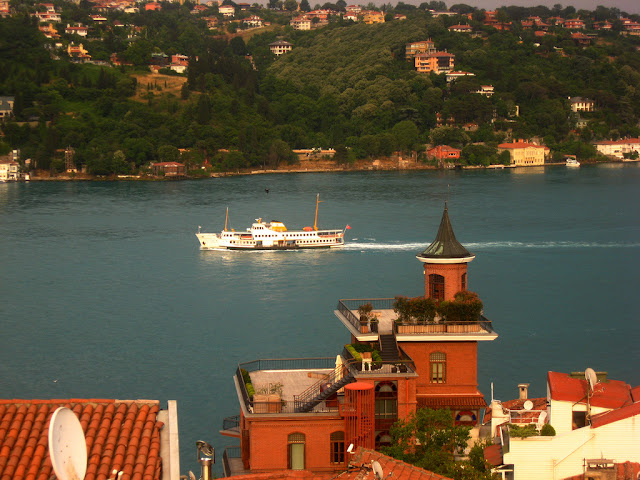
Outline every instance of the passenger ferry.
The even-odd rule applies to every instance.
[[[318,230],[317,226],[318,206],[320,202],[318,193],[316,204],[314,227],[305,227],[301,230],[287,230],[286,226],[280,221],[263,222],[261,218],[256,220],[245,232],[238,232],[227,229],[228,217],[228,208],[225,220],[225,229],[219,233],[207,233],[201,232],[201,226],[196,234],[202,250],[215,250],[219,249],[238,250],[290,250],[301,249],[334,248],[344,246],[345,231],[351,228],[347,225],[344,229]]]

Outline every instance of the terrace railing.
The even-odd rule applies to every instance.
[[[355,314],[360,306],[367,304],[371,304],[374,310],[386,310],[393,309],[394,298],[385,298],[381,299],[343,299],[338,301],[337,310],[360,332],[360,324],[359,317]]]
[[[236,431],[240,432],[240,415],[234,415],[236,416],[227,417],[223,419],[223,430],[230,431]]]
[[[436,333],[493,333],[492,322],[482,315],[479,320],[466,322],[462,321],[443,321],[431,323],[394,322],[394,332],[398,335],[422,335]]]
[[[250,397],[247,391],[242,372],[243,369],[249,372],[255,371],[272,370],[296,370],[335,369],[335,357],[317,357],[313,358],[281,359],[262,359],[239,364],[236,372],[236,376],[241,393],[246,409],[251,413],[296,413],[295,401],[277,400],[266,399],[265,401],[256,401]],[[333,411],[327,407],[319,410],[317,408],[313,411]]]
[[[400,347],[400,359],[391,362],[379,361],[372,361],[370,365],[366,362],[364,363],[355,359],[349,350],[345,347],[342,352],[342,356],[345,360],[345,365],[354,375],[361,376],[366,375],[377,376],[402,373],[415,373],[415,363]]]
[[[225,473],[225,477],[230,477],[233,473],[231,468],[231,464],[230,459],[233,458],[241,458],[241,446],[226,446],[222,456],[224,473]]]

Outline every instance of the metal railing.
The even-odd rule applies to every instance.
[[[325,392],[325,388],[328,389],[336,384],[347,383],[354,380],[349,370],[343,363],[342,365],[336,366],[333,371],[328,374],[313,385],[298,395],[294,395],[294,403],[296,411],[307,411],[303,409],[313,402],[313,400],[317,398]],[[336,404],[333,409],[337,408]],[[330,408],[328,404],[326,408]]]
[[[222,456],[223,466],[225,477],[231,476],[232,472],[229,460],[231,458],[241,458],[241,446],[226,446]]]
[[[482,315],[479,320],[466,322],[460,321],[444,321],[428,323],[394,322],[394,333],[402,335],[421,335],[435,333],[493,333],[492,322]]]
[[[386,310],[393,309],[394,298],[384,298],[380,299],[342,299],[338,301],[337,309],[345,318],[350,323],[360,332],[360,321],[358,316],[353,312],[358,310],[359,307],[366,304],[371,304],[374,310]]]
[[[269,399],[262,401],[255,401],[255,399],[251,399],[247,391],[242,372],[243,368],[246,372],[269,370],[303,370],[326,369],[335,369],[335,357],[315,357],[311,358],[281,359],[262,359],[239,364],[236,373],[238,383],[243,399],[245,406],[249,413],[273,414],[278,413],[296,413],[295,401],[287,401],[281,399],[277,401]],[[315,408],[315,411],[329,412],[335,410],[327,407]]]
[[[349,350],[345,347],[342,352],[342,356],[345,360],[344,364],[353,374],[358,376],[367,375],[373,375],[371,376],[405,373],[415,374],[415,365],[413,360],[399,347],[400,356],[400,360],[390,361],[371,361],[370,365],[366,362],[359,361],[355,359]]]
[[[236,416],[227,417],[223,419],[223,430],[237,430],[239,433],[240,423],[240,415],[234,415]]]

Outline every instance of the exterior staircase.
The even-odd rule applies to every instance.
[[[397,345],[395,334],[391,333],[392,334],[383,334],[379,335],[380,352],[381,356],[383,362],[394,362],[399,361],[399,351]]]
[[[355,381],[355,376],[342,365],[325,378],[315,384],[300,395],[294,397],[294,404],[295,412],[300,413],[306,413],[311,411],[319,404],[337,392],[346,385]]]

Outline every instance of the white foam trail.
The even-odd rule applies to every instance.
[[[507,249],[523,249],[527,248],[536,249],[569,248],[636,248],[640,247],[640,242],[623,243],[617,242],[582,242],[560,241],[534,242],[502,241],[497,241],[493,242],[486,242],[466,243],[462,244],[471,251],[478,250]],[[370,251],[378,250],[409,251],[423,251],[429,244],[424,242],[416,243],[379,243],[347,242],[342,250],[357,250],[361,251],[365,250]]]

